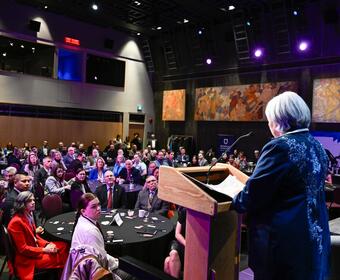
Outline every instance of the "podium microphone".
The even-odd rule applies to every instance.
[[[251,136],[253,133],[252,131],[248,133],[237,138],[235,142],[224,151],[214,164],[211,165],[208,170],[206,178],[206,184],[209,184],[209,180],[210,172],[213,166],[215,166],[223,157],[225,155],[236,145],[236,143],[243,138]]]

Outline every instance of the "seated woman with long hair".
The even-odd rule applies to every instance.
[[[35,173],[43,166],[39,164],[39,161],[37,156],[34,152],[30,152],[27,159],[27,164],[24,166],[24,170],[27,174],[33,178],[34,178]]]
[[[106,170],[105,167],[105,160],[101,157],[99,157],[96,162],[95,164],[95,168],[90,171],[89,176],[89,180],[96,180],[102,183],[104,182],[104,174]]]
[[[70,196],[71,207],[75,210],[76,210],[81,196],[85,193],[92,193],[92,192],[87,182],[87,179],[85,171],[83,168],[80,168],[76,170],[76,174],[75,178],[72,179],[71,187]]]
[[[90,193],[84,193],[80,199],[76,216],[72,238],[70,254],[61,279],[101,279],[108,273],[112,273],[113,279],[128,279],[128,275],[118,269],[118,260],[110,255],[106,252],[103,233],[98,222],[101,212],[100,202],[94,194]],[[85,256],[90,264],[79,261],[84,259]],[[88,269],[82,268],[84,265]]]
[[[33,217],[33,213],[35,209],[35,202],[34,195],[28,191],[24,191],[18,194],[14,207],[15,213],[8,226],[8,231],[13,241],[15,252],[15,257],[14,262],[11,266],[11,271],[15,270],[15,274],[19,280],[33,280],[35,269],[50,269],[63,268],[67,259],[68,251],[68,247],[66,243],[62,242],[49,242],[45,240],[36,233],[36,227]]]

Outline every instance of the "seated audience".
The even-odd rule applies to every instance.
[[[51,168],[53,169],[55,166],[60,165],[65,169],[63,170],[67,170],[67,168],[63,160],[63,158],[61,152],[58,152],[60,151],[53,149],[55,150],[51,150],[51,155],[52,163]]]
[[[195,167],[199,166],[198,160],[196,155],[193,155],[192,158],[190,165],[190,166]]]
[[[96,159],[95,168],[90,171],[89,176],[89,180],[96,180],[102,183],[104,182],[104,174],[106,170],[105,167],[105,162],[103,158],[101,157],[99,157]],[[92,151],[96,151],[96,149],[95,149]]]
[[[28,163],[24,166],[24,170],[28,175],[29,176],[33,179],[35,177],[35,173],[43,166],[39,164],[39,161],[37,155],[34,153],[30,152],[27,159]]]
[[[181,147],[180,152],[181,153],[177,156],[176,161],[178,165],[183,166],[187,166],[187,165],[189,162],[189,155],[186,154],[186,152],[185,148]]]
[[[90,156],[88,156],[87,168],[95,168],[96,166],[97,161],[100,157],[99,151],[98,151],[95,147],[92,151]]]
[[[31,181],[30,177],[23,174],[16,174],[14,178],[14,187],[8,192],[5,200],[2,206],[3,214],[3,225],[7,225],[11,219],[13,215],[13,211],[14,205],[16,199],[20,192],[27,191],[30,189]]]
[[[35,174],[35,176],[33,182],[33,190],[36,197],[37,197],[36,191],[38,187],[37,185],[39,184],[40,186],[44,188],[45,187],[45,183],[47,179],[50,175],[51,171],[51,167],[52,161],[50,157],[45,157],[43,160],[43,167],[38,170]]]
[[[135,184],[141,184],[141,178],[142,180],[140,173],[133,165],[131,160],[126,160],[125,162],[125,166],[121,171],[119,174],[119,180],[120,182],[122,178],[123,183],[130,184],[130,183]]]
[[[154,174],[155,169],[158,169],[156,165],[152,160],[149,164],[147,172],[148,177],[149,176]]]
[[[67,154],[63,157],[63,161],[67,169],[68,169],[70,165],[73,161],[75,158],[75,148],[71,146],[69,147],[68,148]]]
[[[71,162],[67,170],[67,173],[74,174],[74,177],[77,170],[83,168],[83,162],[85,159],[85,155],[82,153],[78,153],[75,160]]]
[[[46,193],[51,194],[58,194],[63,196],[66,190],[70,190],[71,186],[64,180],[64,177],[65,171],[62,166],[58,165],[52,170],[52,174],[48,177],[46,181],[45,186]]]
[[[14,262],[11,267],[15,267],[16,275],[20,280],[33,280],[34,276],[34,271],[37,269],[50,269],[63,268],[67,258],[68,251],[67,244],[63,242],[49,242],[45,240],[36,233],[36,228],[33,216],[33,212],[35,209],[35,204],[34,195],[28,191],[24,191],[17,196],[15,204],[15,213],[8,226],[8,231],[14,243],[15,255]]]
[[[186,209],[181,206],[178,210],[178,220],[176,225],[175,234],[176,240],[171,241],[169,256],[165,259],[164,266],[164,271],[168,274],[178,279],[181,273],[181,269],[184,263],[184,255],[186,242],[185,238],[186,218]]]
[[[85,169],[81,168],[76,171],[76,175],[71,185],[71,192],[76,190],[80,190],[83,193],[90,193],[92,192],[88,185],[87,180]]]
[[[118,269],[118,260],[107,253],[105,249],[104,237],[98,221],[100,217],[101,210],[100,203],[97,197],[90,193],[86,193],[80,199],[77,213],[72,237],[71,248],[68,260],[63,272],[62,280],[75,279],[101,279],[104,275],[109,279],[129,279],[129,275]],[[81,262],[84,257],[90,259],[88,263]]]
[[[124,155],[120,153],[119,154],[119,150],[118,152],[115,164],[114,165],[113,172],[115,177],[118,177],[119,175],[119,174],[124,167],[125,165],[124,161],[125,161]]]
[[[157,194],[158,190],[158,185],[157,181],[155,177],[151,175],[147,177],[146,182],[146,187],[142,190],[139,192],[136,204],[135,205],[135,209],[142,209],[147,211],[165,216],[166,216],[169,209],[169,203],[158,198]]]
[[[163,165],[165,166],[169,166],[169,164],[168,159],[164,157],[164,153],[161,151],[159,151],[157,155],[157,159],[154,161],[156,165],[158,168]]]
[[[113,171],[106,171],[104,175],[105,184],[98,186],[95,192],[95,193],[99,200],[102,208],[103,210],[108,209],[126,208],[126,198],[125,191],[124,187],[120,186],[115,183],[116,179],[112,172]]]
[[[133,158],[133,167],[137,169],[138,171],[139,169],[140,174],[142,177],[146,176],[147,172],[147,168],[146,164],[142,161],[141,160],[140,155],[136,154],[135,154]]]
[[[199,153],[198,156],[198,166],[205,166],[209,165],[208,161],[206,160],[203,153]]]

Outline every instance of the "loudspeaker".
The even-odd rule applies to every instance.
[[[104,47],[108,49],[113,49],[114,45],[114,41],[110,39],[105,39],[104,43]]]
[[[39,32],[40,30],[41,22],[32,20],[30,20],[29,25],[28,24],[29,29],[35,32]]]

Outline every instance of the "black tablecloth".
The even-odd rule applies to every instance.
[[[122,219],[123,223],[120,227],[116,225],[106,225],[102,222],[111,222],[113,218],[113,213],[101,213],[100,224],[106,240],[105,243],[106,249],[109,254],[116,256],[129,255],[155,266],[162,268],[163,262],[165,257],[168,253],[169,242],[174,238],[174,225],[172,221],[162,216],[151,213],[147,220],[138,217],[138,214],[136,210],[132,218],[128,217],[125,210],[118,210],[119,213],[123,213]],[[68,212],[50,219],[46,222],[45,227],[46,234],[54,240],[62,240],[70,243],[75,216],[75,212]],[[143,225],[143,228],[157,229],[157,233],[151,237],[146,237],[141,234],[137,233],[135,226],[140,226]],[[113,241],[111,241],[109,236],[108,231],[113,231],[114,235]],[[122,238],[123,242],[115,242],[115,240],[121,240]]]

